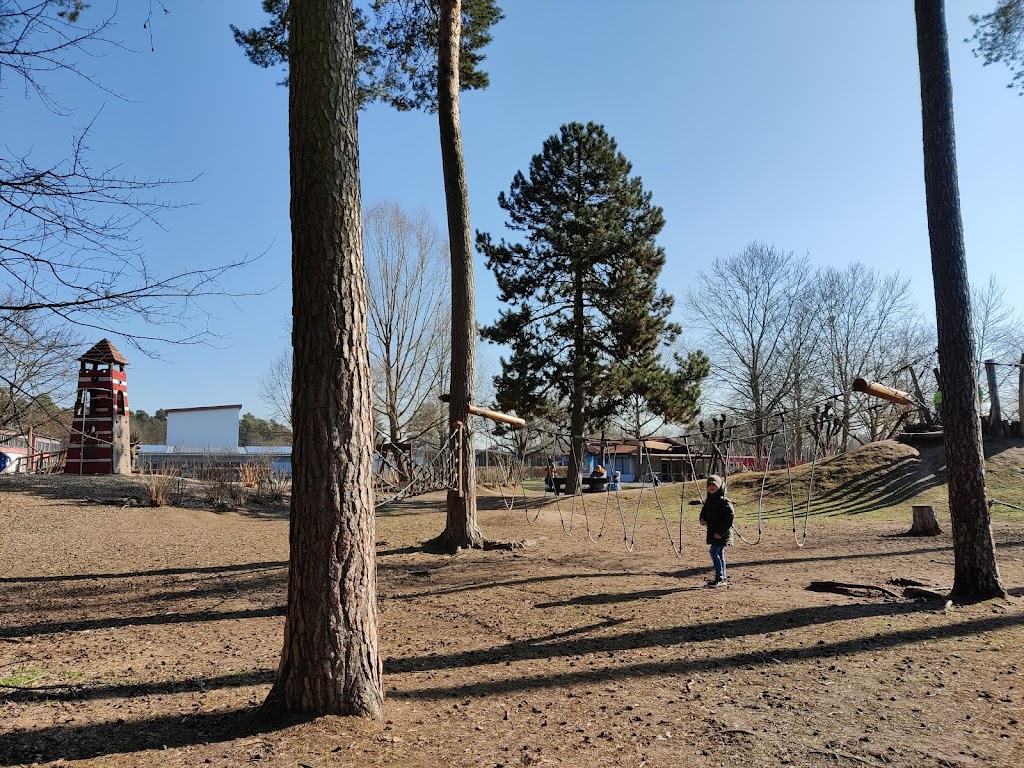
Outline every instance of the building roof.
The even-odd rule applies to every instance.
[[[231,405],[204,406],[185,408],[172,408],[164,409],[164,413],[176,413],[202,411],[229,409],[241,410],[243,404],[233,404]]]
[[[637,445],[609,444],[605,446],[603,453],[610,455],[630,455],[636,453],[638,449]],[[598,455],[602,454],[602,449],[600,443],[589,443],[587,446],[587,451],[589,454]]]
[[[174,445],[160,445],[139,445],[138,454],[143,455],[194,456],[201,455],[223,456],[227,455],[250,456],[291,456],[292,446],[242,446],[238,447],[228,446]]]
[[[104,363],[108,364],[115,363],[127,365],[128,361],[123,355],[108,339],[105,338],[98,342],[89,350],[78,359],[83,362]]]

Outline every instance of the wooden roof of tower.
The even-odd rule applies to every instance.
[[[115,363],[125,365],[129,364],[127,360],[113,344],[108,339],[104,338],[93,346],[93,347],[78,359],[83,362],[102,363],[110,364]]]

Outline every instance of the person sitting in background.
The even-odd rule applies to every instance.
[[[621,472],[617,470],[613,472],[610,483],[606,486],[608,491],[617,491],[621,489]]]
[[[606,475],[606,471],[602,465],[598,464],[595,468],[591,474],[591,478],[604,478]]]

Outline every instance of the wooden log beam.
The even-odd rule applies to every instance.
[[[871,382],[861,378],[856,378],[853,384],[854,391],[860,392],[901,405],[912,405],[913,401],[910,397],[909,393],[882,385],[876,382]]]
[[[508,424],[518,429],[526,427],[526,423],[525,419],[500,412],[476,406],[469,404],[468,409],[469,413],[475,415],[487,418],[494,421]],[[450,395],[444,394],[438,396],[441,401],[446,403],[450,402]]]

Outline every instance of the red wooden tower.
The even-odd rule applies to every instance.
[[[65,474],[131,474],[130,434],[125,369],[129,362],[108,339],[103,339],[80,358],[77,396],[67,453]]]

